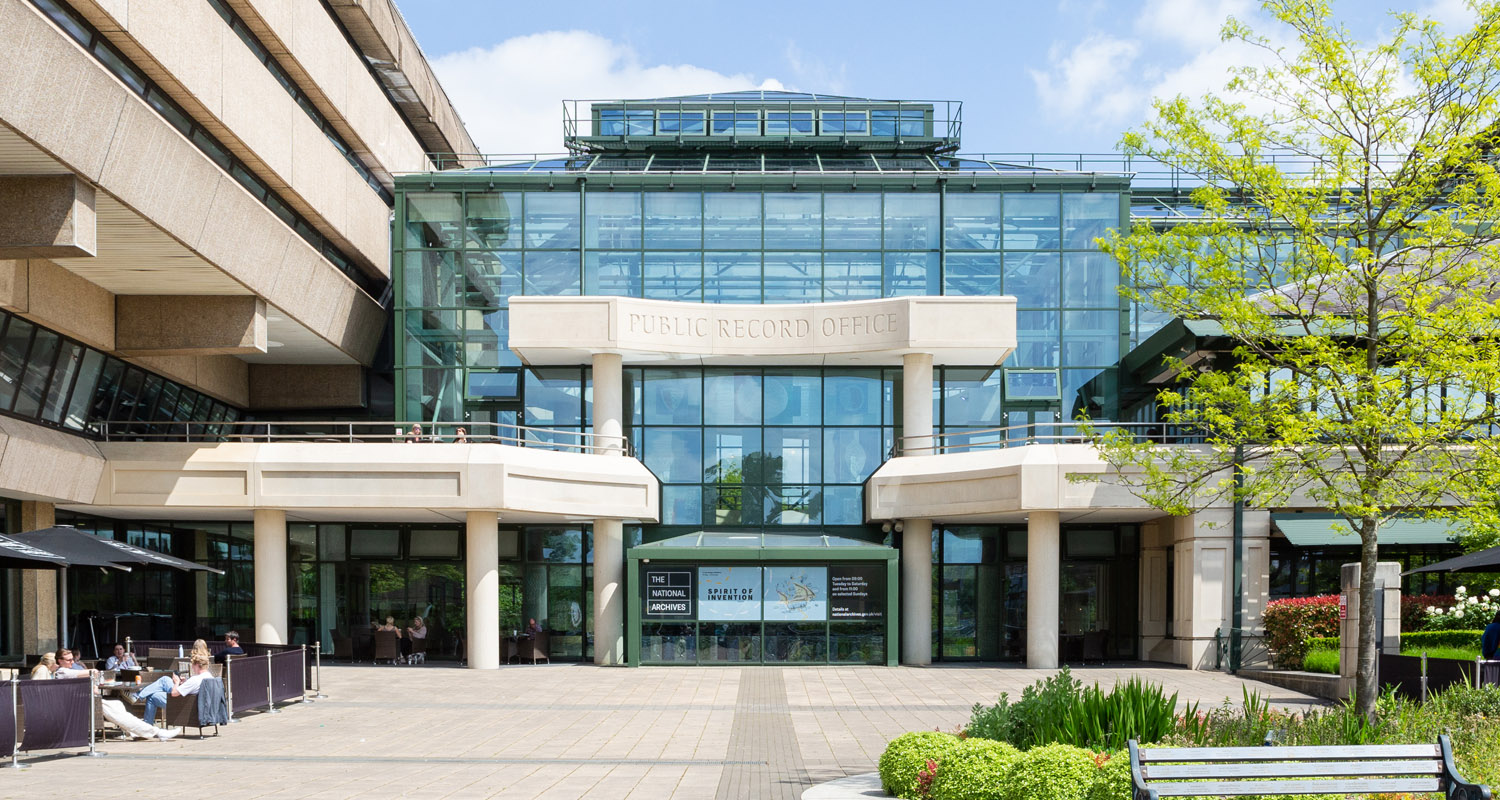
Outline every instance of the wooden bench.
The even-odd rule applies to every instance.
[[[1490,788],[1464,780],[1456,771],[1449,738],[1444,734],[1435,745],[1274,746],[1215,748],[1140,748],[1134,739],[1128,743],[1134,800],[1155,800],[1166,797],[1253,796],[1335,794],[1444,793],[1449,800],[1491,800]]]

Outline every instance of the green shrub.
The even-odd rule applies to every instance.
[[[1338,595],[1326,595],[1317,597],[1284,599],[1268,603],[1262,617],[1267,644],[1273,655],[1273,665],[1285,669],[1299,669],[1311,638],[1338,636]]]
[[[1474,687],[1466,682],[1452,685],[1432,698],[1428,705],[1436,713],[1448,712],[1460,716],[1482,716],[1488,718],[1500,718],[1500,687],[1492,686]]]
[[[1065,667],[1059,674],[1024,689],[1020,700],[1010,703],[1007,695],[1003,695],[995,706],[974,705],[966,731],[967,736],[1008,742],[1023,750],[1040,745],[1058,742],[1102,750],[1118,750],[1131,738],[1146,742],[1157,742],[1173,730],[1176,723],[1176,695],[1166,696],[1159,685],[1145,683],[1136,677],[1117,685],[1107,693],[1097,685],[1084,689]]]
[[[1009,702],[1008,693],[1002,693],[997,704],[990,706],[976,703],[971,710],[971,719],[965,730],[965,736],[1015,744],[1018,740],[1016,728],[1017,719],[1014,713],[1015,706]]]
[[[1313,637],[1307,640],[1307,648],[1309,651],[1316,650],[1339,650],[1341,646],[1341,639],[1337,636],[1331,636],[1327,637]]]
[[[1107,759],[1097,768],[1093,785],[1088,796],[1088,800],[1131,800],[1133,793],[1129,757],[1125,750],[1113,753],[1096,755],[1096,763],[1101,759]]]
[[[1303,660],[1302,669],[1309,672],[1332,674],[1339,674],[1340,662],[1340,652],[1336,649],[1313,649],[1308,651]]]
[[[1008,743],[983,739],[966,739],[960,741],[953,751],[942,759],[931,787],[931,797],[935,800],[1001,800],[1013,765],[1020,756],[1019,751]]]
[[[1423,631],[1401,634],[1401,647],[1404,652],[1409,649],[1421,650],[1426,649],[1430,650],[1440,647],[1448,647],[1478,650],[1483,630],[1442,630],[1440,631]]]
[[[1094,755],[1088,750],[1065,744],[1049,744],[1036,747],[1023,753],[1016,763],[1007,782],[1004,800],[1087,800],[1093,791],[1097,769]]]
[[[933,731],[921,731],[903,734],[890,742],[879,760],[878,768],[883,788],[890,794],[909,800],[922,800],[919,771],[926,767],[928,761],[941,762],[957,749],[961,739],[950,734]]]

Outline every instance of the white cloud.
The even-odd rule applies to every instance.
[[[1228,16],[1233,16],[1242,19],[1254,10],[1248,0],[1152,0],[1144,4],[1142,12],[1133,25],[1136,32],[1149,39],[1173,43],[1196,50],[1211,48],[1220,42],[1220,32]]]
[[[476,48],[444,55],[432,61],[438,77],[479,148],[485,153],[525,153],[562,151],[563,99],[629,99],[745,89],[784,89],[776,79],[759,79],[745,73],[728,75],[693,65],[645,65],[632,47],[585,31],[558,31],[516,37],[487,48]]]
[[[1132,67],[1140,53],[1140,43],[1096,33],[1086,38],[1065,53],[1055,45],[1049,54],[1049,60],[1056,64],[1055,68],[1045,71],[1028,69],[1043,107],[1048,116],[1080,120],[1109,121],[1129,113],[1143,101],[1138,78]]]

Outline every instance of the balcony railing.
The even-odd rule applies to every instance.
[[[925,436],[904,436],[895,441],[890,457],[931,455],[978,450],[991,450],[1037,444],[1089,444],[1096,436],[1121,430],[1139,440],[1162,444],[1200,444],[1206,441],[1202,431],[1186,426],[1169,423],[1129,423],[1095,422],[1086,426],[1075,422],[1059,422],[952,431]]]
[[[435,443],[494,444],[586,453],[636,455],[628,437],[603,435],[583,431],[481,422],[294,421],[170,422],[106,421],[99,424],[99,435],[104,441],[225,442],[267,443],[276,442],[377,443]]]

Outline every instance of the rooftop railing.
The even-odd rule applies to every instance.
[[[1099,435],[1119,430],[1138,440],[1162,444],[1201,444],[1206,439],[1200,430],[1187,426],[1161,422],[1139,423],[1095,422],[1086,426],[1075,422],[1057,422],[944,432],[926,436],[903,436],[896,440],[891,453],[891,457],[931,455],[978,450],[1004,449],[1035,444],[1090,444]]]
[[[209,442],[213,443],[236,442],[259,443],[283,442],[368,443],[440,443],[495,444],[585,453],[635,455],[632,444],[627,437],[602,435],[591,432],[483,422],[281,421],[199,422],[169,422],[107,421],[99,423],[99,435],[105,441]]]

